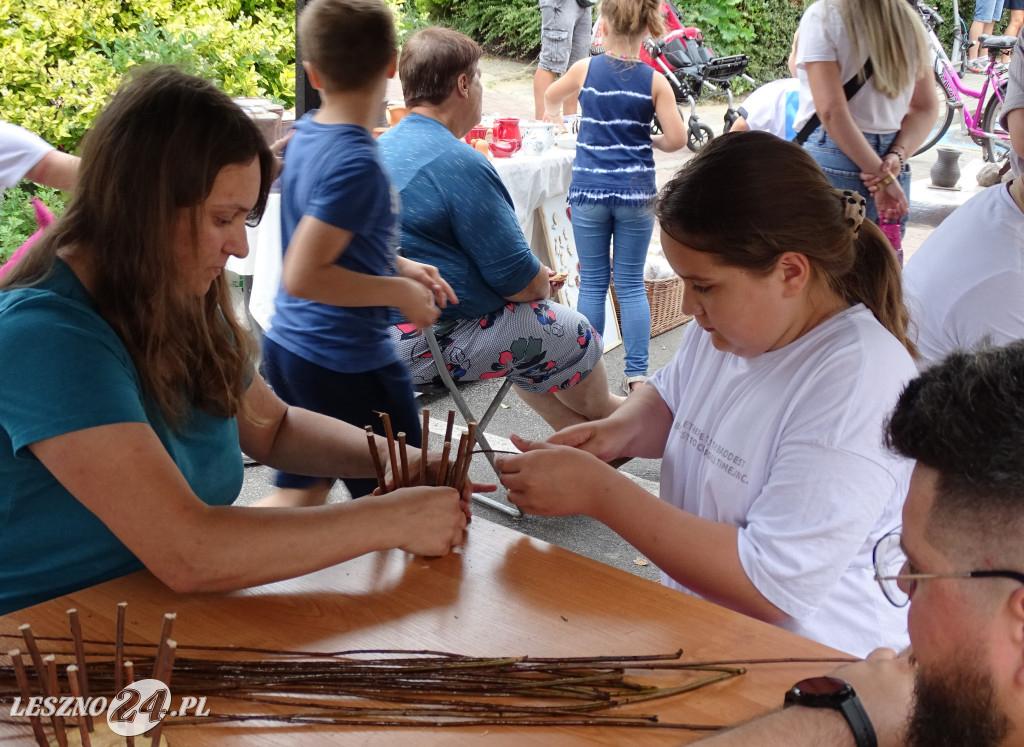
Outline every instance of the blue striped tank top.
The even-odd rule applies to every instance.
[[[570,204],[614,204],[647,205],[656,197],[657,191],[650,127],[654,114],[654,106],[651,93],[654,70],[643,63],[620,60],[602,54],[591,59],[584,84],[579,94],[582,115],[569,195]]]

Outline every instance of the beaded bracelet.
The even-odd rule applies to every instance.
[[[894,145],[889,148],[885,155],[891,154],[896,155],[900,163],[900,167],[904,166],[904,156],[899,153],[895,148],[901,148],[906,149],[902,146],[898,146]]]

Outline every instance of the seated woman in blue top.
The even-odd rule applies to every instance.
[[[404,44],[398,66],[408,115],[378,138],[381,158],[401,196],[401,249],[407,258],[435,266],[457,295],[460,304],[445,308],[434,331],[453,379],[466,381],[511,376],[520,397],[555,429],[607,416],[623,401],[610,393],[602,357],[603,344],[584,315],[552,301],[552,272],[533,255],[513,211],[511,199],[498,174],[485,156],[461,140],[481,119],[482,92],[478,66],[481,51],[476,42],[453,30],[436,27],[419,31]],[[437,374],[426,343],[416,329],[393,316],[392,337],[416,384],[431,381]]]
[[[304,574],[374,550],[396,547],[418,554],[443,555],[462,540],[469,497],[448,488],[406,488],[375,498],[314,508],[232,507],[244,479],[240,448],[263,463],[295,472],[326,477],[369,476],[374,470],[364,431],[327,417],[284,405],[253,369],[254,343],[235,318],[223,269],[228,257],[247,255],[245,225],[261,217],[272,178],[273,158],[256,127],[228,97],[210,84],[164,66],[140,73],[118,91],[85,140],[77,193],[67,211],[0,283],[0,378],[6,390],[0,400],[0,615],[145,567],[179,592],[231,590]]]

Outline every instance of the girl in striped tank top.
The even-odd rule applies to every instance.
[[[625,346],[625,374],[622,385],[626,394],[646,380],[651,318],[643,280],[644,265],[654,226],[653,206],[657,191],[652,147],[675,152],[685,144],[685,127],[668,80],[640,61],[639,52],[647,34],[658,36],[665,33],[659,0],[604,0],[601,7],[605,54],[576,62],[545,94],[545,121],[562,121],[558,113],[563,100],[578,93],[582,114],[569,194],[572,222],[581,271],[579,309],[598,331],[604,333],[605,303],[613,270],[622,321],[622,336]],[[664,134],[651,136],[650,124],[656,113]]]

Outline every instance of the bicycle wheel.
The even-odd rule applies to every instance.
[[[920,155],[935,145],[945,135],[953,121],[955,110],[944,86],[940,74],[934,72],[936,91],[940,108],[938,119],[922,146],[912,155]]]
[[[986,138],[983,147],[985,162],[998,163],[1009,156],[1009,152],[1011,145],[1008,131],[999,124],[1003,103],[999,95],[993,94],[986,105],[981,122],[981,127],[985,132],[994,133],[1001,137],[993,138]],[[1001,93],[1005,94],[1005,83],[1001,88]]]

